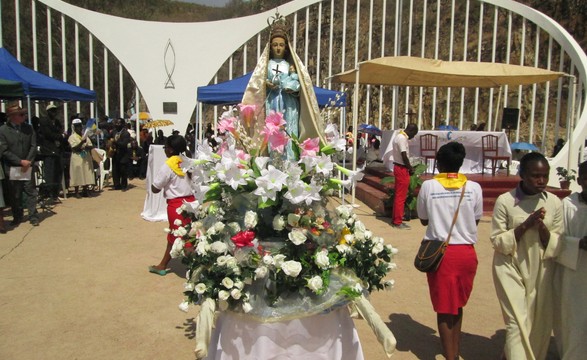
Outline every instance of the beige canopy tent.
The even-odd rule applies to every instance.
[[[450,87],[479,87],[483,88],[498,87],[504,85],[526,85],[554,80],[566,74],[538,68],[508,64],[480,62],[447,61],[406,56],[397,57],[383,57],[360,63],[358,68],[334,75],[331,80],[336,83],[356,83],[358,78],[358,84],[401,86]]]
[[[447,61],[406,56],[384,57],[359,63],[356,69],[343,72],[331,77],[331,81],[335,83],[350,83],[355,85],[353,104],[353,135],[356,139],[358,115],[358,84],[398,86],[455,87],[491,88],[492,87],[527,85],[555,80],[568,74],[532,67],[499,63],[452,61]],[[353,170],[356,165],[356,147],[353,156]],[[576,90],[573,86],[573,98]],[[353,190],[353,203],[354,201],[354,188]]]

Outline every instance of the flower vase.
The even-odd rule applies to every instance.
[[[564,190],[568,190],[570,187],[570,181],[560,181],[560,188]]]

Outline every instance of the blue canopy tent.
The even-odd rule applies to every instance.
[[[21,82],[26,97],[30,99],[62,101],[96,101],[96,95],[94,91],[75,86],[53,78],[33,70],[23,65],[4,48],[0,48],[0,78],[13,81]]]
[[[197,98],[199,102],[214,105],[230,105],[240,103],[252,73],[248,73],[240,77],[224,82],[206,86],[197,87]],[[333,101],[337,102],[331,106],[342,107],[346,106],[346,93],[326,89],[314,86],[315,93],[320,107],[330,106]]]

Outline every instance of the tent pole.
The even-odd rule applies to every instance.
[[[356,172],[357,162],[357,145],[358,141],[357,136],[357,129],[359,109],[359,95],[360,63],[357,65],[355,77],[354,97],[353,104],[353,157],[352,170]],[[356,186],[353,186],[352,189],[351,203],[354,207],[355,204]]]
[[[30,95],[27,95],[27,113],[28,121],[29,125],[32,125],[31,112],[31,100]]]
[[[497,131],[498,116],[499,114],[500,107],[502,94],[503,86],[500,86],[499,88],[497,104],[496,105],[495,118],[493,126],[493,131]]]
[[[568,139],[567,143],[569,148],[568,149],[567,169],[572,169],[576,166],[572,166],[574,157],[575,150],[573,148],[573,132],[575,112],[575,107],[577,82],[577,78],[573,75],[569,75],[571,79],[572,83],[571,92],[571,107],[569,123],[568,128]],[[575,160],[575,164],[577,163]]]

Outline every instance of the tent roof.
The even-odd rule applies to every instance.
[[[248,73],[240,77],[220,83],[206,86],[197,87],[197,100],[207,104],[220,105],[236,104],[241,102],[242,98],[250,79],[252,73]],[[335,106],[340,107],[346,105],[346,95],[347,94],[314,86],[314,88],[319,105],[322,107],[329,105],[331,102],[336,100],[337,95],[341,94]]]
[[[23,87],[21,82],[0,79],[0,98],[5,99],[19,98],[24,97]]]
[[[557,79],[565,74],[561,72],[555,72],[539,68],[508,64],[480,62],[446,61],[406,56],[384,57],[371,60],[360,63],[359,84],[386,85],[446,87],[498,87],[502,85],[525,85],[544,82]],[[355,83],[357,70],[353,69],[333,76],[331,80],[338,83]]]
[[[28,68],[22,64],[15,58],[4,48],[0,48],[0,78],[9,80],[22,82],[25,95],[29,96],[34,99],[62,101],[94,101],[97,95],[94,91],[75,86],[53,78]]]

